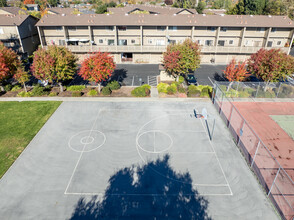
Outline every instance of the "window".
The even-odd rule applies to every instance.
[[[57,26],[59,27],[56,27],[56,31],[62,31],[63,30],[61,26]]]
[[[164,46],[165,44],[165,40],[163,39],[158,39],[160,40],[156,40],[156,45],[159,46]]]
[[[148,39],[148,44],[152,44],[153,40],[152,42],[152,39]]]
[[[224,46],[225,45],[225,41],[223,40],[219,40],[218,42],[218,46]]]
[[[135,40],[131,40],[131,43],[134,44],[135,44]]]
[[[263,41],[254,41],[253,44],[254,47],[260,47],[262,42]]]
[[[277,44],[278,46],[281,45],[281,41],[278,41]]]
[[[71,31],[76,31],[77,28],[75,27],[68,27],[68,30]]]
[[[118,41],[118,45],[127,45],[127,40],[126,39],[122,39]]]
[[[169,42],[168,40],[169,44],[176,44],[176,40],[169,40]]]
[[[277,30],[277,28],[273,28],[272,27],[271,32],[276,32]]]
[[[222,32],[226,32],[228,28],[226,27],[221,27],[220,30]]]
[[[165,27],[163,26],[157,26],[157,31],[165,31]]]
[[[108,45],[112,45],[110,46],[114,45],[114,40],[108,40]]]
[[[206,40],[205,43],[206,46],[213,46],[213,40]]]
[[[4,34],[3,28],[0,28],[0,34]]]
[[[252,41],[250,40],[246,40],[245,42],[245,46],[252,46]]]
[[[103,44],[103,39],[99,39],[99,43],[102,44]]]
[[[257,28],[257,32],[264,32],[265,30],[265,28]]]
[[[200,45],[202,45],[202,40],[197,40],[197,43]]]
[[[114,29],[114,27],[112,26],[107,26],[106,25],[105,30],[109,31],[113,31]]]
[[[234,40],[229,40],[229,45],[233,45],[234,44]]]
[[[213,33],[216,29],[216,27],[207,27],[207,31],[212,31]]]
[[[272,47],[273,43],[272,41],[268,41],[267,43],[267,47]]]
[[[118,26],[118,30],[121,31],[126,31],[127,27],[125,26]]]
[[[59,40],[59,44],[60,46],[64,46],[65,44],[65,40]]]
[[[177,26],[169,26],[168,29],[172,31],[177,31]]]

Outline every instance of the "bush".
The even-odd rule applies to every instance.
[[[18,85],[17,85],[13,86],[14,87],[10,90],[13,91],[17,91],[21,89],[22,89],[22,87]]]
[[[70,86],[66,89],[69,91],[73,91],[71,92],[77,91],[81,92],[82,90],[86,88],[86,86],[84,85],[72,85],[74,86]]]
[[[72,94],[72,97],[81,97],[82,96],[82,92],[78,91],[74,91]]]
[[[19,97],[31,97],[34,95],[30,92],[27,92],[24,91],[20,92],[16,95]]]
[[[143,85],[132,90],[131,94],[133,95],[131,96],[140,97],[145,97],[150,95],[150,88],[152,88],[148,85],[147,84]]]
[[[201,95],[199,96],[204,97],[210,97],[209,93],[209,89],[207,88],[203,88],[201,92]]]
[[[33,96],[41,96],[46,95],[49,93],[47,92],[46,92],[44,87],[43,87],[39,84],[34,87],[33,88],[31,92]]]
[[[5,91],[7,92],[12,90],[12,85],[10,84],[8,84],[4,86]]]
[[[276,96],[275,92],[271,90],[263,91],[264,90],[259,90],[257,94],[257,98],[275,98]]]
[[[112,91],[111,90],[108,86],[104,87],[103,86],[102,93],[102,94],[106,96],[106,95],[110,95]]]
[[[171,95],[176,93],[177,92],[177,88],[176,84],[172,84],[171,86],[167,87],[167,94]]]
[[[112,90],[111,91],[120,89],[120,85],[118,81],[112,81],[108,83],[107,86],[108,87]]]
[[[98,93],[98,91],[94,89],[90,90],[87,94],[89,96],[96,96]]]
[[[157,86],[158,92],[161,93],[167,93],[167,88],[170,86],[168,84],[164,83],[159,83]]]
[[[188,96],[191,97],[196,97],[200,96],[201,92],[201,91],[198,87],[194,85],[190,85],[188,88]]]
[[[179,87],[178,92],[181,93],[186,93],[186,91],[183,87]]]
[[[184,82],[184,77],[183,76],[179,76],[179,82],[180,84]]]
[[[53,96],[57,96],[59,94],[56,92],[51,92],[51,94],[50,92],[48,96],[53,97]]]

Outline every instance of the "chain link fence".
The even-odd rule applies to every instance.
[[[248,164],[257,176],[260,183],[270,199],[283,219],[294,219],[294,183],[290,176],[294,177],[294,171],[288,171],[286,172],[255,132],[246,121],[232,102],[234,99],[243,97],[246,98],[294,98],[294,86],[287,83],[271,83],[273,84],[260,83],[216,82],[214,86],[213,102],[221,117],[230,131],[237,145],[241,150]]]

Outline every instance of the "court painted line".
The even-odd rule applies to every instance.
[[[215,150],[213,146],[212,141],[209,140],[209,142],[212,148],[215,153],[216,158],[220,167],[224,177],[226,181],[228,186],[232,196],[233,194],[233,193],[230,186],[225,174],[220,162]],[[201,120],[202,125],[205,130],[205,127],[203,123],[203,120]],[[207,131],[207,135],[209,139],[209,135]]]
[[[86,144],[85,144],[81,153],[80,154],[80,155],[75,166],[69,181],[64,193],[65,194],[66,194],[68,189],[70,185],[76,170],[83,155],[85,148],[88,145]],[[90,137],[96,123],[98,119],[99,115],[101,111],[101,109],[100,109],[92,126],[90,130],[90,133],[88,137]],[[88,138],[87,141],[85,142],[88,142]],[[105,140],[106,142],[106,139]]]

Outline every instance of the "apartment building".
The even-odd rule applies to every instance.
[[[66,46],[71,50],[82,58],[88,53],[96,51],[110,52],[117,63],[129,62],[134,63],[160,63],[162,60],[162,53],[165,51],[168,44],[183,42],[187,37],[197,42],[201,45],[202,63],[227,63],[233,58],[240,60],[244,60],[261,48],[271,49],[272,48],[278,48],[287,53],[289,53],[294,34],[294,23],[287,17],[281,16],[219,15],[181,14],[165,14],[142,14],[122,13],[87,15],[83,14],[79,15],[45,15],[37,24],[42,47],[53,44]]]
[[[34,25],[40,20],[30,15],[22,14],[23,13],[18,14],[19,12],[18,8],[10,7],[5,8],[0,8],[0,39],[7,47],[11,48],[19,54],[25,57],[32,54],[37,48],[40,43],[37,29]]]

